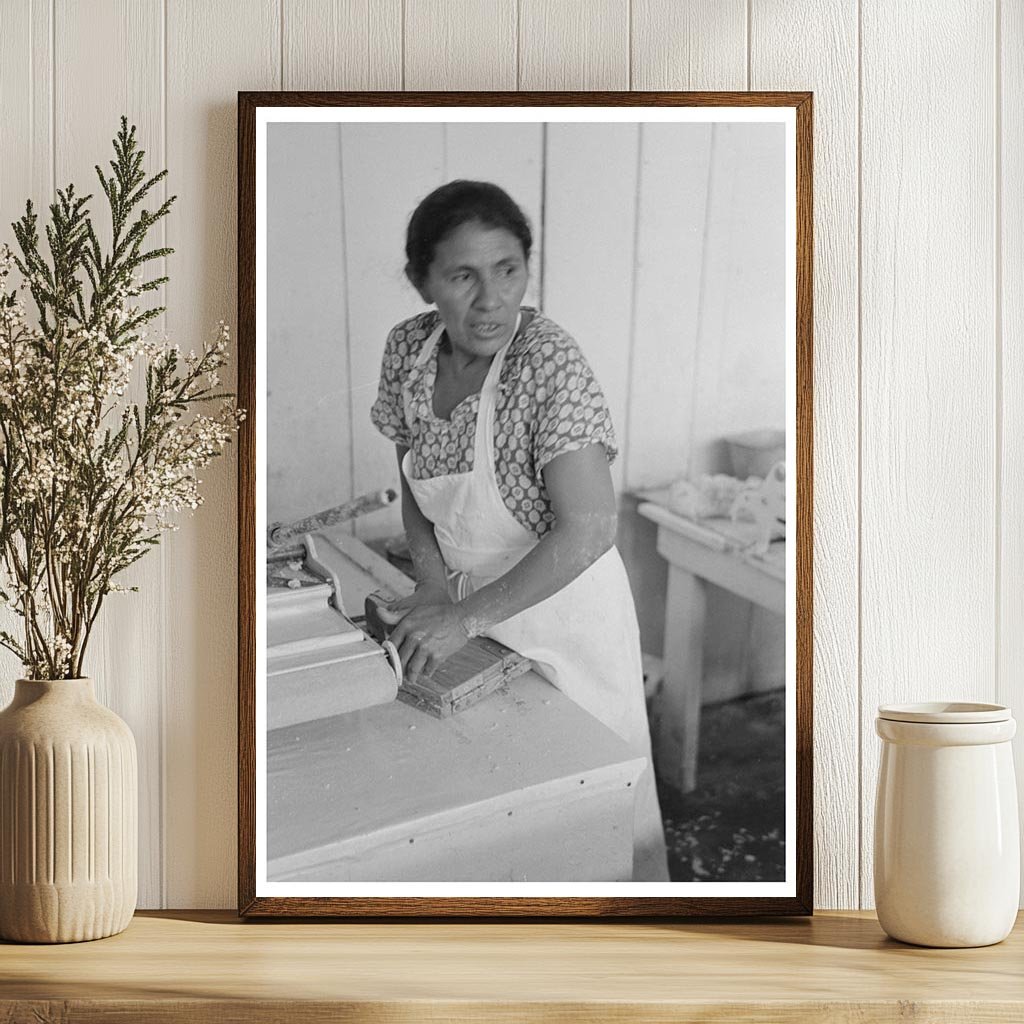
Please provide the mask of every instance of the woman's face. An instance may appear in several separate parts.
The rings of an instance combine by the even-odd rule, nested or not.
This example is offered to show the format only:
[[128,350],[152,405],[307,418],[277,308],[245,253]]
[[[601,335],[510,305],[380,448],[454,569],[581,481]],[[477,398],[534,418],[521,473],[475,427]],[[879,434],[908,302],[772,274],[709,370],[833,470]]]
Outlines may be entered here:
[[438,243],[425,280],[417,287],[423,299],[436,304],[453,348],[468,356],[487,357],[494,355],[509,339],[514,328],[528,280],[527,263],[520,240],[507,229],[490,227],[473,220],[462,224]]

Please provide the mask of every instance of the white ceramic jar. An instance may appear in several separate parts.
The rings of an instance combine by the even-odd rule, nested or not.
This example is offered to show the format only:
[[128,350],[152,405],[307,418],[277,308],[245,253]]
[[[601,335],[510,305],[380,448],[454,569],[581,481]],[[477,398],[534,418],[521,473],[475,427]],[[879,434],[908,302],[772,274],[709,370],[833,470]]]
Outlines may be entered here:
[[891,937],[908,943],[937,947],[968,947],[988,945],[1005,939],[1014,925],[1019,899],[1019,847],[1018,814],[1011,744],[1017,726],[1006,706],[978,703],[927,703],[880,706],[875,728],[883,742],[875,818],[874,892],[879,923]]

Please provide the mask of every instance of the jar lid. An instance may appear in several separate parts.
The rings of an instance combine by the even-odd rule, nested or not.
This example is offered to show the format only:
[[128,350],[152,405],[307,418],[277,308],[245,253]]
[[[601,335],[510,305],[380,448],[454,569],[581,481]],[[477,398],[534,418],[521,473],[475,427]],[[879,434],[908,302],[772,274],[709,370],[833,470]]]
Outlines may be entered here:
[[878,717],[885,720],[920,723],[941,724],[977,724],[1007,721],[1011,719],[1011,712],[1008,706],[991,703],[965,702],[924,702],[918,703],[883,705],[878,707]]

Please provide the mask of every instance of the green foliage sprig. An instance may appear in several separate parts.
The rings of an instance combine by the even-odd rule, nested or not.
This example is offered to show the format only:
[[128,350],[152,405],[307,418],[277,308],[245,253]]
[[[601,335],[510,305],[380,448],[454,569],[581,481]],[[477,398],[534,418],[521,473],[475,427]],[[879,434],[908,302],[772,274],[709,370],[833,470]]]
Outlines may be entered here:
[[[20,255],[0,246],[0,563],[3,569],[0,597],[21,619],[20,637],[0,629],[0,644],[19,656],[30,679],[81,677],[87,643],[106,594],[125,590],[114,578],[158,543],[161,531],[178,528],[169,515],[200,505],[197,471],[222,452],[243,417],[230,392],[219,391],[219,370],[227,362],[228,328],[221,322],[215,340],[186,355],[165,340],[149,340],[146,327],[165,307],[139,308],[137,297],[160,287],[167,277],[144,280],[145,264],[173,253],[172,248],[145,249],[147,233],[171,210],[173,195],[151,211],[139,206],[167,171],[146,178],[134,128],[122,117],[109,176],[95,168],[109,208],[112,230],[109,248],[100,244],[87,206],[92,196],[77,197],[73,184],[58,192],[45,228],[47,256],[41,251],[37,216],[29,200],[24,216],[13,225]],[[145,369],[145,402],[130,400],[136,366]],[[35,317],[30,321],[22,293],[27,288],[35,304]],[[9,278],[16,268],[23,280],[17,287]],[[195,407],[218,402],[210,414]]]

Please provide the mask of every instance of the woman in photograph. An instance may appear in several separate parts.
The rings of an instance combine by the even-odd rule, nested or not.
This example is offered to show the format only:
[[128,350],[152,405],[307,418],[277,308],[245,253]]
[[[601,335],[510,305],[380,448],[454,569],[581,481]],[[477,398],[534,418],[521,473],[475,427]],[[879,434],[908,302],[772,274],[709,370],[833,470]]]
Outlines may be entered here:
[[373,422],[396,445],[401,471],[404,522],[417,581],[415,592],[384,613],[409,677],[426,674],[475,636],[488,635],[532,660],[541,675],[649,760],[636,794],[634,881],[668,881],[664,836],[653,773],[636,612],[626,572],[614,543],[618,516],[609,466],[618,450],[604,395],[579,347],[566,331],[538,311],[521,305],[527,285],[532,236],[528,221],[516,203],[495,184],[459,180],[436,189],[419,204],[408,223],[405,274],[430,309],[393,327],[387,340]]

